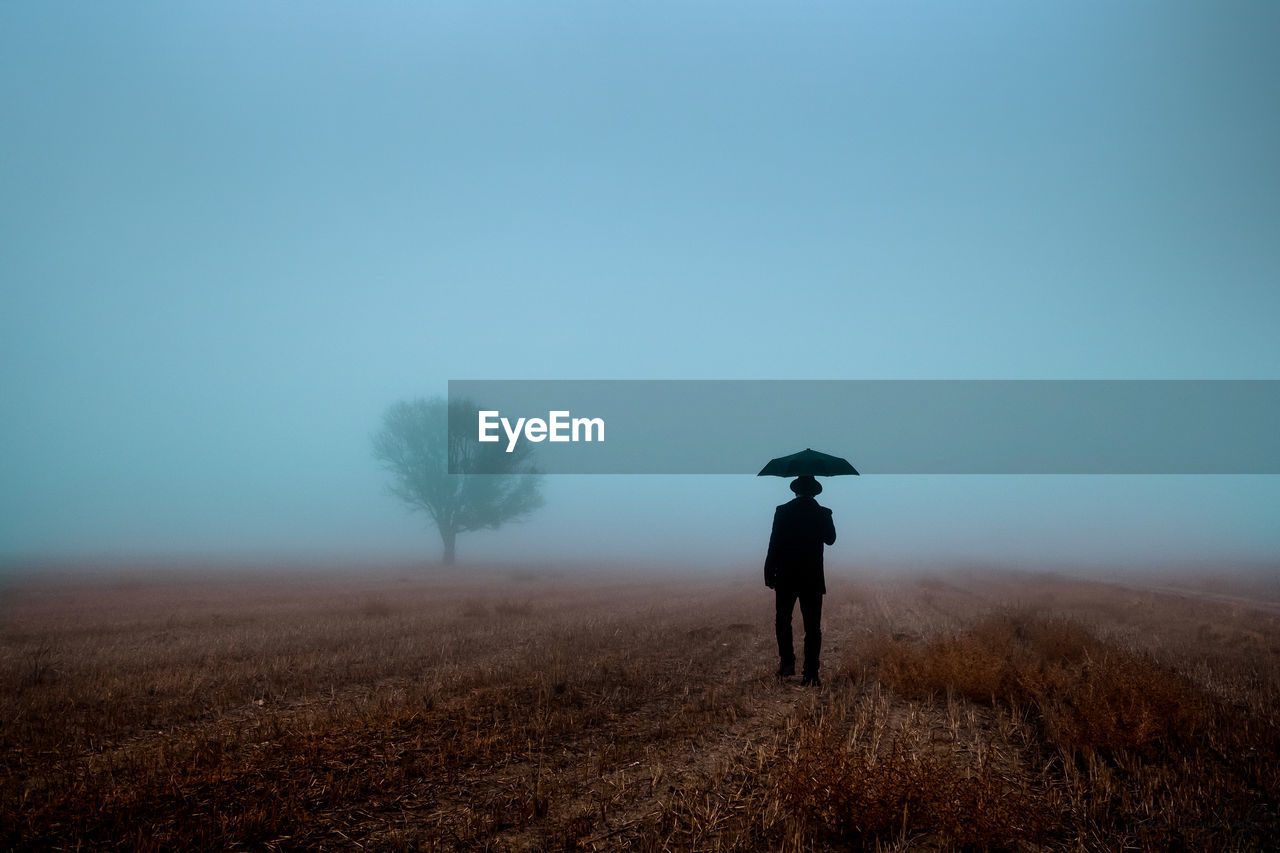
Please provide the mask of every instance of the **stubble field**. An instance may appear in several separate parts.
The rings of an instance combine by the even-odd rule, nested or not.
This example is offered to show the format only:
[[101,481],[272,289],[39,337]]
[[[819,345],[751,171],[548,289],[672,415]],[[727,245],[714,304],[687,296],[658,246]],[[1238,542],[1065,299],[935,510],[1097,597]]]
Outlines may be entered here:
[[691,580],[678,574],[611,576],[487,567],[467,577],[414,573],[61,576],[8,582],[0,597],[0,845],[14,849],[729,850],[1259,850],[1280,848],[1280,618],[1276,604],[1239,595],[1120,586],[1056,576],[998,573],[897,577],[833,571],[824,611],[823,688],[776,680],[771,596],[749,568],[738,578]]

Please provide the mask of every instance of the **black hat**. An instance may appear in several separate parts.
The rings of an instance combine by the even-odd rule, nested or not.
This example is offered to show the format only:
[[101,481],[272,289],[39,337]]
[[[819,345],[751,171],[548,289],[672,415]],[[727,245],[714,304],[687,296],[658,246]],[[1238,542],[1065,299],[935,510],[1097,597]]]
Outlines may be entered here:
[[814,497],[822,492],[822,486],[812,475],[806,475],[795,478],[790,484],[790,488],[796,495]]

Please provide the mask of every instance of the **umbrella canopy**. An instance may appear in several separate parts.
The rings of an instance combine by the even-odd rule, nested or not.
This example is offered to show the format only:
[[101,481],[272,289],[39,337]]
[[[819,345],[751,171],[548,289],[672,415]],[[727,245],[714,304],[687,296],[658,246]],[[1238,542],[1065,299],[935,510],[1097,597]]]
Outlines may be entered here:
[[857,475],[860,474],[846,459],[812,450],[806,449],[797,453],[773,459],[759,472],[758,476],[769,475],[783,477],[814,476]]

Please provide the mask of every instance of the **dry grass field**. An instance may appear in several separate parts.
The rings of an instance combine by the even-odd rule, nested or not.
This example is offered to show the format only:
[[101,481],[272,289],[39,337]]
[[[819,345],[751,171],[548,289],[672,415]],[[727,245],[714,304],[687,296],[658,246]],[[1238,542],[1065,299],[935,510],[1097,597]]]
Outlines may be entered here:
[[1280,620],[1275,605],[1226,593],[1136,589],[1054,576],[986,574],[883,578],[833,573],[825,609],[824,687],[815,690],[776,680],[770,595],[750,568],[737,580],[690,580],[672,574],[633,579],[490,568],[465,579],[416,574],[270,575],[60,577],[8,582],[0,598],[0,844],[13,849],[730,850],[1259,850],[1280,848]]

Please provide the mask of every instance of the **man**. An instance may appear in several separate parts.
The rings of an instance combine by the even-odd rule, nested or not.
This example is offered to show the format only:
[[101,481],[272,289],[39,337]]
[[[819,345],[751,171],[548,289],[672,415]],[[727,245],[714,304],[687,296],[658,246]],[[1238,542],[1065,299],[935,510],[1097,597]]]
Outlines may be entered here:
[[795,656],[792,634],[792,619],[795,603],[799,600],[805,632],[803,686],[819,686],[819,657],[821,645],[821,618],[822,598],[826,591],[823,567],[823,547],[834,543],[836,537],[831,510],[818,504],[815,498],[823,489],[813,476],[801,476],[792,481],[790,488],[797,495],[793,500],[776,508],[764,570],[766,586],[776,591],[776,614],[775,625],[780,659],[779,678],[795,675]]

